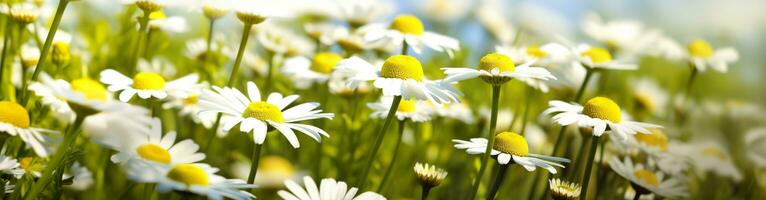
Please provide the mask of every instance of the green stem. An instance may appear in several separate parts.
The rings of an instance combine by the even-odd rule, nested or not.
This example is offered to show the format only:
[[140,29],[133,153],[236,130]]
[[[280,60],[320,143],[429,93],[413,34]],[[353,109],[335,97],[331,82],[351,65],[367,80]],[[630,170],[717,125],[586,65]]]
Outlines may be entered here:
[[235,80],[239,70],[244,53],[244,52],[246,48],[249,37],[253,24],[247,23],[244,24],[243,32],[238,51],[229,79],[226,86],[227,86],[231,87],[233,84]]
[[360,185],[359,189],[364,190],[370,171],[373,167],[372,165],[374,161],[379,150],[386,132],[391,123],[395,117],[396,111],[402,99],[402,96],[395,96],[393,100],[382,128],[377,130],[375,143],[366,163],[362,178],[357,185]]
[[639,200],[641,195],[641,193],[640,195],[637,191],[634,196],[633,200]]
[[591,139],[590,149],[588,157],[588,161],[583,176],[581,183],[582,183],[582,187],[580,199],[586,199],[588,191],[588,188],[590,180],[590,176],[592,168],[593,162],[598,145],[600,137],[596,136],[592,136]]
[[155,190],[154,184],[150,183],[146,183],[144,186],[144,197],[142,197],[146,200],[151,200],[152,198],[153,192],[154,194],[154,188]]
[[404,41],[402,47],[401,51],[401,55],[407,55],[408,53],[408,47],[409,47],[407,43],[405,42]]
[[[50,53],[49,51],[61,20],[65,10],[70,0],[60,0],[55,13],[52,24],[47,35],[45,42],[41,51],[40,52],[40,56],[37,63],[31,79],[32,82],[36,81],[43,67],[42,64],[46,62],[47,57]],[[21,105],[26,105],[29,98],[26,97],[27,93],[27,88],[23,88],[20,90],[22,99]]]
[[406,122],[405,120],[400,120],[399,123],[398,132],[395,146],[391,161],[388,167],[378,188],[376,191],[381,194],[384,187],[385,187],[388,180],[389,180],[397,159],[402,141],[402,137],[404,130]]
[[526,129],[527,125],[527,118],[529,110],[531,99],[532,97],[535,93],[534,89],[530,87],[527,87],[527,93],[525,103],[521,120],[521,128],[520,133],[523,137],[525,134]]
[[82,124],[87,116],[79,115],[79,113],[76,117],[75,122],[67,128],[66,133],[62,142],[55,152],[55,153],[51,158],[48,166],[44,170],[40,178],[32,187],[29,191],[24,197],[25,200],[32,200],[36,198],[50,182],[54,178],[52,173],[56,170],[61,170],[65,168],[61,165],[75,142]]
[[431,186],[423,185],[422,186],[421,200],[423,200],[427,199],[428,195],[429,195],[430,191],[432,188]]
[[587,86],[592,77],[592,76],[595,72],[594,70],[586,68],[586,75],[578,91],[575,96],[574,102],[575,102],[579,103],[582,97],[585,92],[585,89]]
[[499,101],[501,85],[492,85],[492,106],[488,137],[488,143],[485,152],[482,157],[480,170],[479,171],[473,185],[473,189],[471,194],[470,199],[475,199],[481,182],[482,177],[488,165],[487,162],[489,159],[491,151],[494,145],[494,141],[496,129]]
[[266,80],[264,89],[263,91],[264,95],[268,95],[273,85],[272,80],[273,82],[275,70],[274,53],[269,53],[268,59],[267,61],[268,67]]
[[212,53],[212,43],[214,31],[215,19],[210,19],[209,22],[209,28],[206,42],[206,46],[205,57],[204,55],[202,65],[199,71],[203,74],[206,74],[207,80],[212,83],[212,74],[207,74],[207,70],[205,70],[207,66],[207,63],[211,60],[212,56],[211,51]]
[[142,52],[146,47],[146,42],[144,41],[149,34],[147,30],[148,26],[148,23],[150,19],[149,17],[151,13],[144,11],[143,16],[138,19],[139,25],[138,38],[137,38],[135,46],[133,50],[133,54],[131,57],[131,74],[135,73],[139,59],[142,54]]
[[260,158],[261,150],[263,145],[261,144],[254,144],[253,151],[251,157],[252,162],[250,171],[247,182],[250,184],[254,184],[254,182],[258,168]]
[[689,99],[691,98],[691,92],[693,85],[694,82],[698,74],[698,71],[694,64],[690,62],[689,64],[691,69],[691,72],[688,80],[687,81],[686,86],[684,92],[683,102],[685,102]]
[[2,52],[0,55],[0,83],[2,83],[2,86],[0,86],[0,93],[4,97],[1,99],[8,100],[12,97],[4,90],[8,89],[5,85],[9,83],[11,78],[10,74],[6,73],[6,59],[8,50],[8,46],[10,46],[10,39],[12,26],[6,26],[4,35],[3,39],[3,43]]
[[499,171],[498,172],[493,182],[488,191],[489,191],[486,197],[487,200],[491,200],[494,199],[497,192],[500,186],[503,182],[505,178],[505,175],[511,163],[509,163],[504,165],[500,165]]

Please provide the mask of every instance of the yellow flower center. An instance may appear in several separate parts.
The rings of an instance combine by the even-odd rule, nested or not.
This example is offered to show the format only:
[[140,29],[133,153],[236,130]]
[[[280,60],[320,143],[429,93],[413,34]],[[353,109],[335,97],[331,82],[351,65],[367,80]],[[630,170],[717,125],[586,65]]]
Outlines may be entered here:
[[648,95],[638,93],[634,95],[634,99],[636,103],[637,103],[639,107],[646,109],[646,110],[651,112],[655,110],[656,109],[656,105]]
[[164,89],[165,85],[165,79],[160,75],[156,73],[148,72],[141,72],[137,74],[136,74],[133,79],[133,85],[132,85],[135,89],[148,90],[159,90]]
[[621,120],[621,111],[619,106],[615,102],[608,98],[602,97],[596,97],[587,101],[583,109],[583,114],[593,118],[603,119],[604,120],[608,120],[615,123],[619,123]]
[[212,19],[216,19],[221,17],[227,14],[227,10],[224,8],[208,5],[203,5],[202,11],[203,9],[203,14],[207,17]]
[[343,59],[341,56],[335,53],[331,52],[323,52],[315,55],[312,63],[310,67],[310,69],[316,72],[322,73],[325,74],[330,74],[335,66]]
[[206,186],[209,184],[208,175],[202,168],[197,166],[193,164],[180,164],[173,167],[166,175],[169,178],[176,181],[181,182],[187,185],[187,187],[193,185],[199,185]]
[[709,156],[716,157],[722,160],[727,160],[727,155],[721,150],[717,148],[713,147],[707,147],[702,150],[702,153]]
[[494,69],[494,68],[498,68],[501,72],[512,72],[515,70],[515,66],[512,60],[508,56],[501,54],[496,53],[492,53],[486,55],[480,59],[479,65],[479,69],[485,70],[486,71],[490,71]]
[[635,134],[634,137],[637,141],[645,144],[648,145],[656,147],[663,151],[667,151],[668,147],[668,138],[661,130],[657,129],[650,129],[650,133],[648,134]]
[[7,123],[19,128],[25,128],[23,129],[29,128],[30,122],[27,110],[23,107],[17,103],[9,101],[2,101],[0,104],[0,122]]
[[581,55],[590,58],[590,59],[593,63],[594,64],[598,64],[608,62],[612,60],[612,56],[608,50],[601,48],[592,47],[587,50],[581,53]]
[[381,69],[381,73],[382,77],[389,78],[409,79],[413,79],[418,81],[422,81],[424,75],[422,67],[420,62],[415,58],[411,56],[403,55],[396,55],[388,58],[384,63]]
[[91,79],[86,78],[82,78],[71,81],[71,86],[73,90],[80,93],[84,95],[86,99],[91,100],[106,101],[108,97],[106,88],[100,83]]
[[503,132],[495,136],[495,142],[493,148],[502,152],[510,154],[517,156],[527,156],[529,152],[527,140],[522,136],[516,133],[510,132]]
[[536,46],[526,47],[526,53],[534,57],[539,59],[542,58],[546,57],[548,54],[548,53],[540,49],[540,48]]
[[186,105],[196,105],[198,101],[198,95],[193,95],[189,96],[183,100],[183,104]]
[[160,19],[165,19],[166,17],[166,16],[162,10],[158,10],[158,11],[151,12],[149,16],[150,21],[151,20]]
[[144,159],[158,162],[166,164],[169,164],[171,160],[171,156],[169,152],[164,148],[160,146],[153,144],[144,144],[139,146],[136,150],[137,153]]
[[276,106],[272,104],[266,102],[260,101],[262,102],[254,102],[250,103],[243,113],[242,116],[246,118],[250,117],[253,118],[264,121],[269,120],[280,123],[284,122],[282,113],[280,109]]
[[708,58],[712,56],[713,54],[713,50],[709,43],[704,40],[700,39],[696,39],[694,40],[688,44],[688,51],[691,56],[702,58]]
[[660,183],[657,176],[654,173],[647,170],[641,169],[634,171],[634,175],[638,181],[642,181],[647,184],[657,187]]
[[276,156],[268,156],[263,158],[262,158],[260,162],[258,167],[260,171],[268,173],[281,174],[286,176],[290,176],[294,174],[295,170],[291,163],[286,159],[282,157]]
[[407,113],[414,112],[415,110],[415,102],[411,100],[402,100],[399,105],[397,109],[397,112],[403,112]]
[[390,28],[394,29],[400,32],[405,34],[420,35],[424,32],[424,27],[421,21],[416,17],[412,15],[398,15],[392,22],[390,26]]

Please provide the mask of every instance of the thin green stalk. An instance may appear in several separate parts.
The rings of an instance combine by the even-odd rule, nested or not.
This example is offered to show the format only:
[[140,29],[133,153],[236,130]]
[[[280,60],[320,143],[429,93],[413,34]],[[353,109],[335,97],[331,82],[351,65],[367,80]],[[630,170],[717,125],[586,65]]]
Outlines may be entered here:
[[264,95],[268,95],[271,91],[273,86],[273,82],[275,70],[274,53],[269,53],[268,59],[267,62],[268,67],[264,90],[263,91]]
[[585,89],[587,86],[592,77],[592,75],[596,72],[592,69],[590,69],[586,68],[586,75],[579,89],[575,96],[574,102],[575,102],[579,103],[582,98],[583,94],[585,93]]
[[1,99],[7,100],[11,98],[6,92],[5,90],[8,89],[5,85],[8,84],[5,82],[10,82],[9,78],[11,78],[10,74],[6,73],[6,61],[7,53],[9,48],[8,47],[10,44],[10,39],[12,26],[6,26],[5,31],[3,39],[3,43],[2,52],[0,55],[0,83],[2,83],[2,86],[0,86],[0,92],[3,96],[3,98]]
[[155,189],[154,184],[150,183],[146,183],[144,186],[144,197],[142,197],[146,200],[151,200]]
[[59,165],[62,164],[74,143],[79,134],[78,134],[82,124],[87,116],[79,115],[79,113],[76,117],[75,122],[68,127],[65,134],[62,142],[55,152],[55,154],[51,158],[48,166],[44,170],[41,176],[34,184],[27,194],[24,197],[25,200],[32,200],[36,198],[43,190],[53,179],[53,172],[56,170],[61,170],[65,168]]
[[639,200],[641,195],[642,194],[640,194],[636,192],[634,196],[633,200]]
[[211,18],[210,20],[209,18],[209,29],[207,34],[205,55],[203,58],[201,67],[199,71],[202,74],[206,74],[207,80],[212,83],[212,74],[207,74],[207,69],[206,71],[207,63],[211,60],[212,56],[212,43],[214,32],[215,22],[216,20]]
[[250,171],[247,182],[250,184],[254,184],[254,182],[257,172],[260,158],[261,150],[263,145],[261,144],[254,144],[253,151],[251,157],[252,162]]
[[505,178],[506,174],[511,163],[510,163],[503,165],[501,164],[498,172],[496,177],[495,177],[493,182],[488,190],[489,191],[486,197],[487,200],[491,200],[494,199],[497,192],[500,186],[503,182]]
[[421,200],[426,200],[430,192],[430,191],[432,188],[431,186],[423,185],[422,186]]
[[[597,181],[595,187],[596,185],[596,197],[598,197],[599,196],[601,191],[601,187],[603,184],[605,173],[606,173],[605,170],[604,171],[600,165],[596,168],[596,169]],[[599,150],[599,160],[602,162],[604,162],[604,150],[606,142],[601,142]]]
[[397,159],[402,141],[402,137],[406,123],[406,121],[404,120],[400,120],[397,135],[396,143],[392,157],[391,161],[376,192],[381,193],[382,193],[383,189],[386,185],[387,181],[390,179],[391,173],[395,167],[395,164],[398,159]]
[[494,141],[496,129],[499,101],[501,85],[492,85],[492,107],[491,114],[488,137],[488,143],[485,152],[482,157],[480,170],[479,171],[472,187],[470,199],[475,199],[481,182],[482,177],[488,165],[487,162],[489,159],[491,151],[494,145]]
[[379,150],[386,132],[391,123],[395,117],[396,111],[402,99],[402,96],[395,96],[393,100],[382,128],[377,130],[375,143],[373,146],[372,152],[369,154],[362,177],[361,181],[356,185],[360,185],[359,189],[364,191],[366,184],[367,180],[369,177],[370,170],[374,167],[372,165],[374,161]]
[[131,56],[130,65],[131,63],[130,75],[136,72],[138,61],[143,52],[142,52],[146,47],[146,42],[144,41],[149,34],[149,32],[147,31],[149,19],[151,13],[143,10],[143,17],[138,18],[139,26],[138,37],[135,44],[133,51],[133,55]]
[[253,24],[247,23],[244,24],[243,32],[238,51],[229,79],[226,86],[227,86],[231,87],[233,84],[237,76],[241,63],[247,44],[251,30]]
[[580,199],[586,199],[588,191],[588,188],[590,180],[590,176],[592,169],[593,162],[598,145],[600,137],[596,136],[592,136],[591,139],[590,149],[588,157],[588,161],[585,169],[585,173],[583,174],[583,178],[581,179],[582,187]]
[[[32,82],[36,81],[43,67],[42,65],[46,60],[51,46],[61,20],[68,3],[71,1],[69,0],[60,0],[55,13],[52,24],[47,35],[45,42],[41,51],[40,52],[40,56],[39,58],[31,79]],[[21,105],[26,105],[29,98],[27,98],[27,88],[23,88],[20,90],[21,100],[22,100]]]
[[402,47],[401,51],[401,55],[407,55],[408,53],[408,47],[409,47],[407,43],[405,42],[404,41]]
[[529,87],[527,87],[527,91],[525,103],[521,120],[521,128],[520,133],[523,137],[525,134],[525,133],[527,125],[527,118],[532,97],[533,96],[535,92],[533,88]]

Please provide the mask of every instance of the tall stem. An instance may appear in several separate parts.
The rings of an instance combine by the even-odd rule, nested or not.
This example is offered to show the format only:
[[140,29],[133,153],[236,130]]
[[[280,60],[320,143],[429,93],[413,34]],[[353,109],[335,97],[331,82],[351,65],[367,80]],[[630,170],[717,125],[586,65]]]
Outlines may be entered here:
[[580,199],[586,199],[588,191],[588,188],[590,180],[590,176],[592,169],[593,162],[598,145],[600,137],[594,135],[594,136],[591,137],[590,152],[589,150],[588,160],[583,177],[581,180],[582,186],[581,194]]
[[53,172],[57,170],[63,170],[65,166],[61,166],[66,157],[69,152],[70,148],[74,145],[74,141],[75,142],[82,124],[87,116],[82,115],[78,114],[76,117],[75,122],[68,127],[65,134],[62,142],[58,148],[56,149],[55,153],[51,158],[48,166],[44,170],[41,177],[34,184],[27,194],[24,197],[25,200],[32,200],[36,198],[50,182],[54,177]]
[[501,164],[498,172],[491,186],[488,191],[489,191],[486,197],[487,200],[491,200],[494,199],[497,192],[500,186],[503,182],[505,178],[505,175],[511,163],[510,163],[503,165]]
[[396,111],[402,99],[402,96],[394,96],[391,106],[389,110],[383,126],[377,130],[375,143],[366,163],[362,178],[357,185],[360,185],[359,189],[364,191],[367,180],[369,177],[370,170],[373,168],[372,165],[374,161],[382,143],[385,134],[388,128],[395,117]]
[[405,120],[400,120],[399,123],[398,132],[395,146],[391,161],[388,167],[378,188],[376,191],[379,193],[382,193],[382,191],[390,177],[395,165],[398,155],[402,141],[402,137],[404,130],[406,122]]
[[253,185],[255,178],[258,168],[260,156],[260,153],[263,145],[261,144],[254,144],[253,151],[251,157],[252,163],[250,171],[248,178],[248,183]]
[[429,195],[430,191],[432,188],[431,186],[423,185],[422,186],[421,200],[423,200],[427,199],[428,195]]
[[637,191],[634,196],[633,200],[639,200],[641,195],[641,193],[640,195]]
[[3,43],[2,52],[0,55],[0,83],[3,85],[0,85],[0,95],[3,95],[3,100],[8,100],[13,98],[8,94],[12,94],[4,90],[10,89],[5,85],[11,82],[11,78],[12,76],[8,73],[6,73],[6,59],[8,50],[10,45],[10,41],[12,26],[6,26],[4,35],[3,39]]
[[207,74],[207,69],[206,71],[207,63],[211,60],[212,56],[212,43],[214,31],[215,19],[211,18],[210,20],[209,18],[209,29],[207,34],[206,45],[206,49],[205,54],[203,58],[203,62],[201,67],[199,71],[201,73],[206,74],[208,82],[212,82],[212,74]]
[[[47,57],[50,53],[49,51],[56,33],[62,17],[67,6],[70,0],[60,0],[55,13],[52,24],[50,28],[45,41],[43,47],[40,52],[40,55],[31,79],[32,82],[36,81],[43,67],[42,64],[46,62]],[[22,100],[21,105],[26,105],[29,98],[27,98],[27,88],[21,88],[21,94]]]
[[142,52],[147,46],[145,41],[148,36],[148,32],[147,30],[151,12],[143,11],[143,16],[138,19],[139,25],[138,37],[133,51],[133,55],[131,57],[131,74],[135,73],[139,59],[142,54]]
[[244,52],[246,48],[249,37],[253,24],[249,23],[245,23],[244,25],[243,32],[238,51],[229,79],[226,86],[232,86],[238,73],[240,67]]
[[408,47],[409,47],[407,43],[405,42],[404,41],[402,47],[401,51],[401,55],[407,55],[408,53]]
[[585,92],[585,89],[587,86],[592,77],[593,74],[595,73],[593,69],[586,68],[586,75],[582,83],[575,96],[574,102],[580,103],[579,102]]
[[479,171],[473,185],[473,189],[471,194],[470,199],[474,199],[478,192],[482,177],[488,165],[487,162],[490,156],[491,151],[494,145],[494,141],[496,129],[498,109],[499,103],[500,91],[501,85],[492,85],[492,107],[491,114],[488,137],[488,143],[485,152],[482,157],[480,170]]
[[684,92],[684,102],[691,98],[691,90],[694,82],[698,73],[698,71],[694,64],[690,62],[689,64],[691,69],[691,72],[688,80],[687,81]]
[[274,70],[275,66],[274,57],[275,53],[269,53],[267,63],[268,67],[267,71],[267,75],[265,83],[265,86],[263,91],[264,95],[268,95],[271,91],[273,86]]

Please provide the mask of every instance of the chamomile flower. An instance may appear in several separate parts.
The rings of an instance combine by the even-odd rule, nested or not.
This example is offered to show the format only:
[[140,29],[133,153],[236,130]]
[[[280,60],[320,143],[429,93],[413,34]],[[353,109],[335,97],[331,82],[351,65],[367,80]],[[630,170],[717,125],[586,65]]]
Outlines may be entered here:
[[[285,180],[296,180],[299,178],[298,173],[295,168],[290,161],[282,157],[278,156],[266,156],[260,159],[258,167],[258,172],[253,183],[257,185],[261,188],[281,188]],[[243,177],[247,177],[251,166],[246,164],[243,171]]]
[[443,182],[446,177],[448,173],[444,169],[438,168],[436,166],[425,163],[416,163],[413,169],[414,169],[416,177],[420,184],[429,187],[434,187],[439,185]]
[[334,44],[341,34],[348,34],[348,30],[344,27],[337,25],[329,23],[306,23],[303,27],[304,31],[315,41],[319,41],[321,44],[330,46]]
[[176,143],[176,131],[169,132],[163,136],[162,131],[162,124],[159,118],[154,118],[149,129],[144,132],[137,133],[120,138],[113,138],[121,141],[114,149],[119,152],[110,158],[113,162],[125,165],[134,164],[130,162],[139,162],[156,163],[166,165],[173,165],[191,163],[203,160],[205,155],[197,152],[200,146],[190,139]]
[[507,45],[500,45],[495,47],[495,52],[508,56],[515,63],[525,63],[534,62],[534,65],[543,66],[553,64],[559,64],[565,62],[569,55],[569,51],[564,45],[556,43],[548,43],[539,46],[533,45],[529,46],[515,47]]
[[102,71],[100,81],[108,85],[108,90],[114,92],[119,92],[119,101],[127,102],[135,95],[142,99],[149,99],[153,97],[160,100],[165,99],[169,94],[182,96],[193,89],[197,83],[199,77],[195,74],[190,74],[172,81],[166,82],[165,78],[159,74],[152,72],[140,72],[134,75],[132,79],[112,69],[107,69]]
[[[184,53],[185,56],[191,59],[195,59],[200,60],[206,59],[205,56],[207,56],[207,44],[205,39],[198,38],[200,39],[194,39],[186,42],[186,47]],[[211,50],[220,51],[220,56],[229,56],[237,53],[232,50],[232,49],[224,45],[219,42],[220,37],[216,37],[215,41],[211,42]]]
[[684,197],[688,195],[686,187],[680,178],[666,176],[661,172],[655,172],[648,169],[643,165],[638,163],[634,164],[632,160],[626,157],[623,162],[618,157],[614,157],[608,162],[612,170],[624,178],[631,182],[631,185],[640,195],[653,193],[657,195],[669,198]]
[[454,119],[459,120],[466,124],[472,124],[477,121],[473,114],[471,109],[464,101],[460,103],[442,104],[428,104],[432,106],[433,114],[437,116]]
[[630,121],[623,119],[622,113],[620,107],[610,99],[605,97],[594,97],[586,102],[584,106],[574,103],[571,104],[561,101],[554,100],[549,102],[550,107],[543,112],[542,115],[554,114],[552,119],[560,125],[565,126],[573,124],[583,128],[591,128],[593,136],[600,136],[607,131],[611,131],[612,135],[622,140],[626,140],[629,135],[633,135],[637,133],[650,133],[649,129],[654,128],[662,128],[661,126],[647,123]]
[[24,169],[20,168],[21,166],[19,162],[16,159],[12,158],[2,155],[0,155],[0,173],[5,174],[11,175],[18,178],[19,177],[25,173]]
[[204,15],[206,17],[214,20],[222,17],[229,13],[229,12],[233,7],[233,2],[230,0],[204,0],[200,2],[201,4],[201,9],[200,9]]
[[582,44],[575,46],[568,45],[571,47],[569,47],[571,54],[574,58],[572,62],[573,67],[583,67],[590,70],[598,69],[619,70],[633,70],[637,69],[637,65],[621,59],[615,59],[610,51],[604,48],[597,47],[593,47],[586,44]]
[[135,181],[143,183],[156,183],[156,191],[163,193],[171,191],[176,191],[189,192],[215,200],[222,200],[224,197],[237,200],[246,200],[256,198],[251,194],[240,189],[253,188],[257,186],[250,184],[246,184],[243,180],[235,179],[229,179],[215,174],[220,170],[205,164],[196,163],[192,164],[162,165],[156,165],[146,163],[138,165],[128,165],[127,172],[131,177],[142,177]]
[[119,0],[124,4],[134,4],[139,8],[145,12],[149,12],[149,13],[162,10],[164,7],[168,6],[172,6],[183,5],[180,1],[176,0]]
[[606,45],[611,49],[618,50],[622,52],[627,51],[632,51],[648,42],[650,42],[644,38],[651,37],[651,31],[645,29],[644,25],[638,21],[626,19],[622,20],[617,20],[605,21],[597,13],[588,13],[585,18],[582,25],[583,32],[590,37]]
[[455,82],[478,77],[490,84],[495,85],[499,85],[509,81],[513,78],[524,78],[545,80],[556,79],[546,69],[538,67],[530,67],[534,62],[529,62],[516,66],[511,58],[505,55],[497,53],[490,53],[481,58],[477,69],[469,68],[441,68],[447,76],[444,82]]
[[[495,156],[499,164],[504,165],[509,164],[518,164],[523,167],[528,171],[533,171],[538,167],[543,168],[554,174],[558,171],[553,167],[565,167],[561,163],[566,163],[570,162],[568,159],[529,153],[529,148],[526,139],[522,136],[516,133],[510,132],[503,132],[495,135],[495,142],[491,152],[491,156]],[[483,138],[473,138],[469,141],[459,140],[451,140],[456,143],[454,147],[458,149],[465,149],[468,154],[483,154],[487,147],[487,139]]]
[[294,32],[280,26],[269,23],[264,23],[257,33],[257,38],[260,44],[267,50],[274,53],[288,57],[307,55],[316,48],[312,42],[307,38],[303,36],[295,34]]
[[512,24],[509,19],[505,14],[506,10],[504,9],[505,5],[502,3],[506,1],[492,0],[483,0],[477,8],[477,10],[481,10],[483,12],[476,12],[476,16],[477,20],[494,38],[502,43],[512,43],[515,36],[515,32],[516,28]]
[[0,101],[0,131],[11,136],[18,136],[27,146],[31,147],[38,156],[47,158],[48,152],[43,144],[47,139],[46,134],[57,134],[58,132],[51,130],[31,127],[31,123],[27,109],[15,102],[9,101]]
[[340,14],[338,17],[342,20],[346,22],[354,29],[358,28],[376,20],[380,18],[388,15],[393,11],[394,5],[387,1],[377,0],[342,0],[337,3],[340,8]]
[[339,96],[348,98],[358,96],[363,96],[367,95],[370,91],[370,87],[371,87],[369,83],[365,82],[360,83],[356,88],[349,87],[347,83],[350,77],[349,74],[337,72],[332,73],[328,82],[328,88],[330,93]]
[[676,143],[669,146],[669,151],[683,155],[691,159],[691,161],[698,176],[705,177],[711,172],[716,175],[723,177],[731,178],[735,182],[740,182],[743,178],[742,172],[735,166],[730,153],[720,144],[714,141],[708,140],[704,140],[700,141],[697,141],[687,144]]
[[757,166],[764,168],[766,167],[766,144],[766,127],[758,127],[760,128],[755,128],[747,131],[747,132],[743,138],[748,150],[747,153],[748,158]]
[[328,81],[335,66],[339,64],[343,57],[333,52],[323,52],[315,54],[311,59],[302,56],[292,57],[285,60],[284,65],[281,69],[283,73],[291,78],[298,89],[307,89],[314,84],[322,84]]
[[[399,105],[396,111],[396,116],[398,120],[403,121],[409,119],[415,122],[420,122],[429,121],[431,118],[431,114],[433,111],[431,106],[429,106],[427,102],[414,100],[402,100]],[[389,109],[393,101],[393,98],[389,96],[382,96],[378,102],[373,103],[369,103],[366,105],[374,111],[370,115],[371,118],[385,119],[387,115]]]
[[655,113],[660,115],[665,113],[666,107],[669,101],[669,94],[663,89],[654,81],[647,78],[643,78],[636,81],[634,90],[633,95],[635,106],[641,110],[645,110],[651,114]]
[[453,56],[454,52],[460,49],[459,43],[456,39],[429,31],[425,31],[422,22],[416,16],[410,15],[398,15],[390,24],[380,23],[369,24],[360,28],[360,29],[366,32],[365,39],[369,41],[377,41],[379,40],[399,45],[408,45],[415,51],[413,52],[421,54],[423,45],[438,52],[445,52],[451,57]]
[[365,192],[357,196],[358,189],[355,187],[349,187],[345,182],[339,181],[329,178],[322,179],[318,187],[314,180],[308,176],[303,177],[304,187],[302,187],[297,183],[291,180],[285,180],[284,185],[290,191],[281,190],[277,193],[280,197],[286,200],[385,200],[386,198],[374,192]]
[[171,95],[170,100],[163,104],[163,108],[168,109],[174,108],[179,109],[179,116],[185,116],[189,117],[196,123],[201,124],[205,127],[208,128],[212,127],[216,117],[216,114],[198,115],[200,108],[198,103],[199,101],[199,96],[202,92],[202,88],[207,88],[208,83],[202,83],[200,88],[198,90],[190,91],[188,95],[182,96],[177,96]]
[[728,69],[728,64],[735,62],[739,59],[739,54],[733,47],[724,47],[719,49],[715,49],[706,41],[702,39],[695,39],[688,43],[687,47],[688,49],[687,56],[690,63],[694,65],[695,68],[701,72],[704,72],[708,67],[719,72],[726,72]]
[[576,200],[580,198],[581,188],[578,184],[558,179],[559,178],[554,178],[549,180],[549,187],[552,200]]
[[83,191],[87,189],[92,186],[94,182],[93,175],[90,170],[89,170],[84,166],[78,162],[74,162],[69,168],[69,172],[64,174],[64,179],[71,179],[72,183],[71,185],[67,185],[66,188],[78,191]]
[[435,103],[450,102],[450,101],[459,102],[458,96],[461,95],[457,90],[451,87],[448,83],[441,80],[435,81],[429,80],[424,76],[423,69],[420,62],[415,57],[404,55],[390,56],[382,65],[381,67],[377,67],[358,57],[353,57],[343,60],[335,69],[340,73],[345,74],[350,77],[348,81],[349,87],[355,88],[364,82],[373,81],[373,86],[382,90],[384,96],[401,96],[407,100],[429,100]]
[[287,108],[290,104],[298,98],[298,95],[292,95],[284,97],[278,93],[271,93],[265,101],[262,100],[260,92],[256,85],[252,82],[247,82],[247,96],[234,88],[224,87],[226,88],[215,87],[211,90],[205,89],[199,99],[200,111],[200,115],[207,113],[222,113],[224,117],[220,120],[224,130],[228,131],[239,124],[240,131],[247,133],[252,133],[255,144],[263,144],[268,132],[268,128],[273,128],[279,131],[290,143],[295,148],[301,147],[293,129],[303,133],[317,141],[321,141],[321,136],[330,137],[324,130],[313,126],[294,122],[323,118],[332,119],[335,114],[329,113],[321,113],[323,110],[317,110],[320,104],[312,102],[301,104]]

